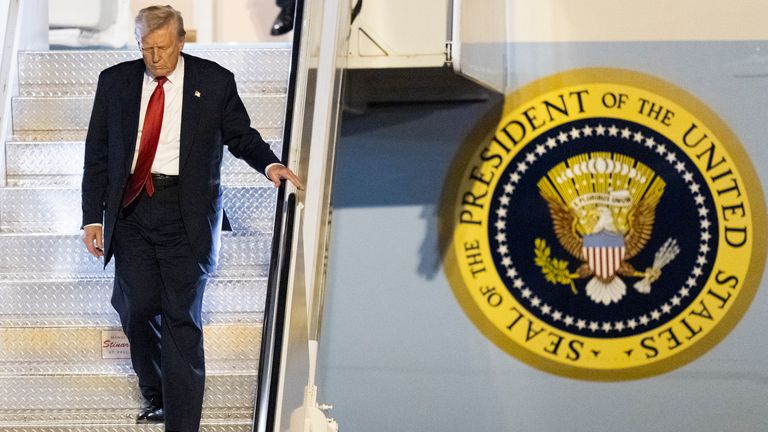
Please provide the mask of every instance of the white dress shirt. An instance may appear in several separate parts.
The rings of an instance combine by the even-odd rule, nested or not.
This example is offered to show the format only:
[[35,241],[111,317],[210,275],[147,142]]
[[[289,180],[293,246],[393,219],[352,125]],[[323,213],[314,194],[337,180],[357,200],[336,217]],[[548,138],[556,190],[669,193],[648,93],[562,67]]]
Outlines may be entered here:
[[[175,69],[167,78],[167,80],[163,86],[164,94],[164,108],[161,129],[158,142],[157,151],[150,171],[156,174],[179,175],[180,137],[184,79],[184,57],[180,56]],[[157,80],[145,71],[142,89],[140,110],[139,125],[131,170],[133,174],[138,158],[145,117],[150,98],[157,85]]]

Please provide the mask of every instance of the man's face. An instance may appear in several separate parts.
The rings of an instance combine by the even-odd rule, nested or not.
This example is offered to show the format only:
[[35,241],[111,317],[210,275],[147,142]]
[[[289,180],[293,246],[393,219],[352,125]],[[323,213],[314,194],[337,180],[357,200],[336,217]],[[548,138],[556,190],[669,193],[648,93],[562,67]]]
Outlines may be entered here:
[[170,75],[174,70],[178,62],[179,56],[184,44],[183,38],[179,38],[176,32],[176,27],[175,23],[170,23],[144,36],[140,44],[144,62],[148,70],[153,77],[164,76]]

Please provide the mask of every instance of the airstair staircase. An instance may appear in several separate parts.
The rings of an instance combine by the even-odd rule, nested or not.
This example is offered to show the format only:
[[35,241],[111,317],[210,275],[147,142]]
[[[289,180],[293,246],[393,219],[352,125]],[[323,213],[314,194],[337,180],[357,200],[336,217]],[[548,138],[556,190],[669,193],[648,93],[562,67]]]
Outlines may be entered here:
[[[129,359],[104,357],[124,356],[117,315],[110,306],[113,270],[111,264],[103,271],[101,263],[86,253],[80,238],[80,186],[85,138],[98,72],[111,65],[138,57],[138,51],[71,51],[21,52],[18,57],[18,92],[12,103],[13,135],[4,143],[6,155],[6,187],[0,189],[0,432],[161,431],[163,425],[136,425],[133,421],[141,402]],[[223,176],[225,207],[234,230],[223,235],[219,269],[208,285],[204,303],[205,341],[208,374],[201,431],[251,431],[265,298],[276,200],[276,190],[260,174],[225,152]],[[232,49],[191,49],[188,53],[214,60],[235,73],[239,91],[255,126],[280,156],[290,55],[290,49],[282,45]]]

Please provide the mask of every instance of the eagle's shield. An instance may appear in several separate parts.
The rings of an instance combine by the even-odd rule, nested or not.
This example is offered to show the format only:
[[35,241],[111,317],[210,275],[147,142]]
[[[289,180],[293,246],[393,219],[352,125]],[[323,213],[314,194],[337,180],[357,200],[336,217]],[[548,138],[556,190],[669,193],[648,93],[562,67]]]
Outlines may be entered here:
[[587,262],[589,267],[600,279],[607,280],[611,280],[622,263],[626,251],[624,237],[620,234],[604,232],[583,236],[583,242],[582,253],[583,259]]

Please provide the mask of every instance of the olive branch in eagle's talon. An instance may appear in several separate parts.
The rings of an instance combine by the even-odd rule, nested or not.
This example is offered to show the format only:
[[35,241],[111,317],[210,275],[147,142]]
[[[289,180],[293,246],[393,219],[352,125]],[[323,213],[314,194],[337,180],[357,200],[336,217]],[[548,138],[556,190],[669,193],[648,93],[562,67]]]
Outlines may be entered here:
[[569,285],[574,295],[578,293],[573,280],[579,278],[579,274],[570,272],[568,268],[569,264],[567,261],[551,257],[551,250],[544,239],[540,238],[535,238],[535,257],[534,261],[537,266],[541,268],[542,273],[547,281],[553,284],[558,284]]

